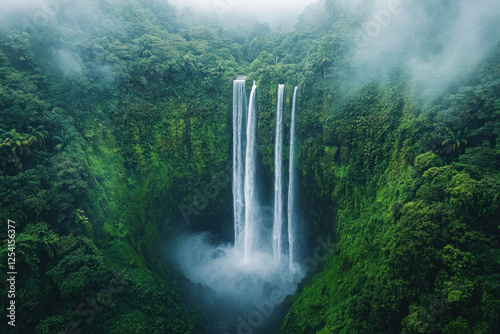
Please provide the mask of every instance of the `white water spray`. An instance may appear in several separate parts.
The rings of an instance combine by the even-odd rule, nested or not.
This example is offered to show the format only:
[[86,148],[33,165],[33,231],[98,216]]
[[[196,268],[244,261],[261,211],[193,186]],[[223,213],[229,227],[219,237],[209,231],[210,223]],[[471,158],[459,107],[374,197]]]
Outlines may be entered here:
[[275,152],[275,181],[274,214],[273,237],[273,251],[275,264],[279,265],[281,258],[282,252],[281,248],[282,242],[283,208],[283,195],[282,172],[282,153],[283,133],[282,131],[283,107],[284,85],[280,84],[278,88],[277,103],[276,133]]
[[233,83],[233,166],[233,196],[234,216],[235,238],[235,248],[240,252],[243,248],[243,233],[245,225],[244,190],[244,184],[245,170],[244,166],[245,148],[245,139],[243,135],[243,129],[246,123],[246,116],[247,102],[245,86],[245,79],[241,80],[235,80]]
[[289,175],[288,198],[288,231],[289,253],[289,264],[291,271],[294,266],[294,262],[295,258],[294,253],[295,248],[296,232],[296,223],[294,214],[295,198],[295,179],[294,170],[295,148],[295,124],[296,102],[297,93],[298,87],[296,86],[294,90],[293,100],[292,105],[291,122],[290,131],[290,144],[289,167]]
[[247,138],[245,168],[244,193],[245,205],[245,218],[244,241],[244,259],[248,260],[249,255],[252,251],[254,244],[256,244],[257,233],[256,228],[259,222],[258,207],[255,191],[256,182],[256,141],[257,119],[256,92],[257,87],[254,81],[249,100],[248,117],[246,136]]

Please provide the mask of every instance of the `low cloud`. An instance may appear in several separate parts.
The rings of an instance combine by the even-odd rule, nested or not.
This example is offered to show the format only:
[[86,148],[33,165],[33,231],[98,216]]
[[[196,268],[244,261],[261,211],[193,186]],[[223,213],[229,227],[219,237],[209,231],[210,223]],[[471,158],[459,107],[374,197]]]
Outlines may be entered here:
[[431,5],[408,0],[378,0],[371,1],[367,16],[356,37],[354,56],[354,64],[358,69],[358,79],[362,81],[385,79],[394,66],[405,69],[411,76],[415,87],[422,89],[428,94],[437,94],[448,88],[450,84],[465,77],[500,42],[500,7],[495,1],[485,0],[472,1],[462,0],[441,0]]
[[202,11],[207,15],[213,16],[225,22],[234,22],[232,19],[236,17],[243,19],[255,19],[267,23],[272,27],[280,27],[286,29],[291,29],[297,21],[297,16],[305,10],[306,6],[318,1],[316,0],[291,0],[287,1],[283,0],[274,1],[260,0],[249,1],[239,0],[211,0],[207,1],[201,0],[170,0],[171,3],[179,8],[190,7],[196,10]]

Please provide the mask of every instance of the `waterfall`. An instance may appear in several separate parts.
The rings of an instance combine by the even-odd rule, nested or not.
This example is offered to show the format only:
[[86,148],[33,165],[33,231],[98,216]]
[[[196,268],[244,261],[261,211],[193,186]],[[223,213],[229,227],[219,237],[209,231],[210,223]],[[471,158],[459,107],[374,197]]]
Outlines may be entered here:
[[[272,237],[261,236],[264,229],[261,225],[260,209],[256,191],[257,113],[256,85],[254,81],[248,102],[248,109],[245,86],[245,78],[239,78],[233,82],[233,192],[235,243],[235,248],[246,260],[258,248],[262,251],[260,241],[271,240],[274,263],[279,266],[284,253],[282,247],[287,238],[283,235],[285,213],[283,174],[282,168],[283,142],[283,111],[285,84],[278,85],[277,100],[275,150],[274,212]],[[295,199],[295,177],[294,173],[295,141],[295,122],[297,87],[295,87],[293,97],[290,132],[290,158],[287,212],[288,223],[287,227],[288,235],[289,265],[292,270],[295,260],[296,220],[294,215]]]
[[283,201],[282,168],[282,148],[283,136],[282,129],[283,107],[284,85],[280,84],[278,88],[277,103],[276,133],[275,154],[275,192],[273,238],[273,251],[275,264],[279,264],[281,256],[281,246],[282,242],[281,238],[283,221]]
[[238,251],[242,251],[243,247],[243,240],[245,220],[244,197],[244,180],[245,170],[244,166],[245,146],[245,139],[243,135],[243,131],[246,121],[246,114],[247,102],[245,86],[245,79],[241,80],[235,80],[233,83],[233,198],[234,216],[235,238],[235,246]]
[[297,93],[298,87],[296,86],[294,90],[292,106],[291,120],[290,131],[290,143],[289,166],[289,175],[288,198],[288,231],[289,253],[289,265],[291,270],[293,268],[294,258],[294,248],[296,228],[296,223],[294,220],[294,210],[295,202],[294,204],[295,196],[294,198],[295,188],[294,162],[295,152],[295,124],[296,102]]
[[[288,236],[284,220],[287,216],[285,185],[283,181],[282,159],[284,134],[283,123],[284,85],[279,85],[277,99],[276,136],[274,222],[272,203],[261,203],[259,185],[267,180],[257,180],[258,155],[257,138],[257,87],[254,81],[249,98],[246,92],[245,77],[238,77],[233,83],[233,192],[235,244],[212,244],[209,233],[181,236],[173,241],[174,259],[181,271],[194,286],[200,284],[208,289],[195,288],[198,294],[201,290],[203,294],[199,300],[207,309],[219,304],[225,310],[221,316],[217,315],[214,320],[220,323],[220,330],[213,331],[219,333],[233,325],[236,314],[246,314],[260,304],[269,315],[259,308],[262,319],[268,318],[281,302],[273,294],[278,293],[283,297],[295,293],[298,284],[306,272],[301,264],[295,244],[301,237],[296,231],[297,219],[291,209],[298,204],[293,183],[295,178],[293,173],[295,126],[295,107],[297,88],[295,89],[292,107],[290,175],[288,202]],[[286,245],[289,240],[290,264],[288,263]],[[251,324],[254,312],[249,315],[248,319]],[[264,325],[259,319],[259,324],[247,330]],[[272,189],[264,198],[272,197]]]
[[244,189],[245,211],[244,247],[244,258],[247,259],[251,252],[254,244],[256,243],[256,230],[258,214],[258,206],[255,192],[256,182],[256,142],[257,118],[256,91],[257,87],[254,81],[249,100],[248,115],[248,119],[246,133],[246,149],[245,170]]

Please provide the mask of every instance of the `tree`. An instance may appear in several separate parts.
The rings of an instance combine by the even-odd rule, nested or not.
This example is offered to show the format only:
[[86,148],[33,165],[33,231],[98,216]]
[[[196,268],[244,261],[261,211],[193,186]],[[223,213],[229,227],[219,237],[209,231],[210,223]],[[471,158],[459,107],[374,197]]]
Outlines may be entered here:
[[442,146],[443,144],[443,152],[447,154],[454,154],[456,151],[459,156],[461,147],[467,145],[467,140],[462,138],[460,138],[461,133],[460,129],[456,134],[448,128],[446,128],[447,133],[448,137],[447,139],[443,141]]
[[318,59],[317,64],[319,68],[322,68],[323,72],[324,81],[326,78],[326,67],[330,64],[331,60],[329,58],[322,56]]
[[13,154],[18,154],[22,155],[23,154],[29,155],[30,151],[29,146],[30,148],[30,143],[26,134],[18,133],[14,128],[12,130],[3,134],[1,138],[5,138],[1,145],[10,149]]
[[7,36],[7,40],[2,43],[6,48],[7,52],[10,56],[14,63],[25,68],[29,68],[33,67],[34,63],[34,55],[31,49],[28,33],[14,30]]
[[56,151],[57,150],[60,151],[65,148],[70,141],[70,136],[65,134],[63,129],[60,136],[54,136],[53,139],[54,141],[58,141],[60,143],[55,146]]
[[45,138],[49,137],[48,136],[48,132],[45,130],[43,125],[39,125],[38,127],[34,128],[30,126],[28,126],[28,139],[29,145],[34,145],[38,143],[40,143],[44,144],[45,142]]

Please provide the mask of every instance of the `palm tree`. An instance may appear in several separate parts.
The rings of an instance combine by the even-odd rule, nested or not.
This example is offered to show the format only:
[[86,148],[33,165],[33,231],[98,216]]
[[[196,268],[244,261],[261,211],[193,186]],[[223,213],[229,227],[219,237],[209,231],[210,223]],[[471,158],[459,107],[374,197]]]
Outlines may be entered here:
[[30,151],[29,149],[30,143],[29,143],[27,135],[19,133],[14,129],[10,131],[5,133],[1,136],[4,140],[1,145],[1,146],[10,148],[13,154],[21,154],[19,155],[25,154],[29,155]]
[[216,70],[217,72],[219,77],[222,77],[224,72],[225,72],[225,69],[222,63],[218,61],[217,62]]
[[45,130],[43,125],[39,125],[38,127],[34,128],[30,126],[28,126],[28,141],[30,145],[33,145],[37,143],[41,143],[44,144],[45,142],[45,138],[49,137],[48,136],[48,132]]
[[202,83],[203,87],[207,90],[210,90],[212,88],[212,84],[209,78],[205,78]]
[[326,69],[328,65],[329,65],[331,61],[330,59],[323,56],[319,56],[321,57],[317,60],[317,65],[318,67],[323,69],[324,81],[326,78]]
[[60,143],[55,146],[55,147],[56,150],[61,151],[64,147],[68,146],[67,145],[70,141],[70,136],[65,134],[63,129],[60,136],[54,136],[53,139],[54,141],[58,141]]
[[198,59],[194,56],[192,54],[188,54],[184,56],[184,67],[189,73],[194,74],[199,71],[199,66]]
[[460,138],[461,133],[460,129],[456,134],[448,128],[445,128],[447,132],[448,137],[447,139],[443,141],[442,146],[443,144],[443,152],[447,154],[454,154],[456,151],[458,155],[460,155],[460,151],[461,147],[467,145],[467,140],[462,138]]

